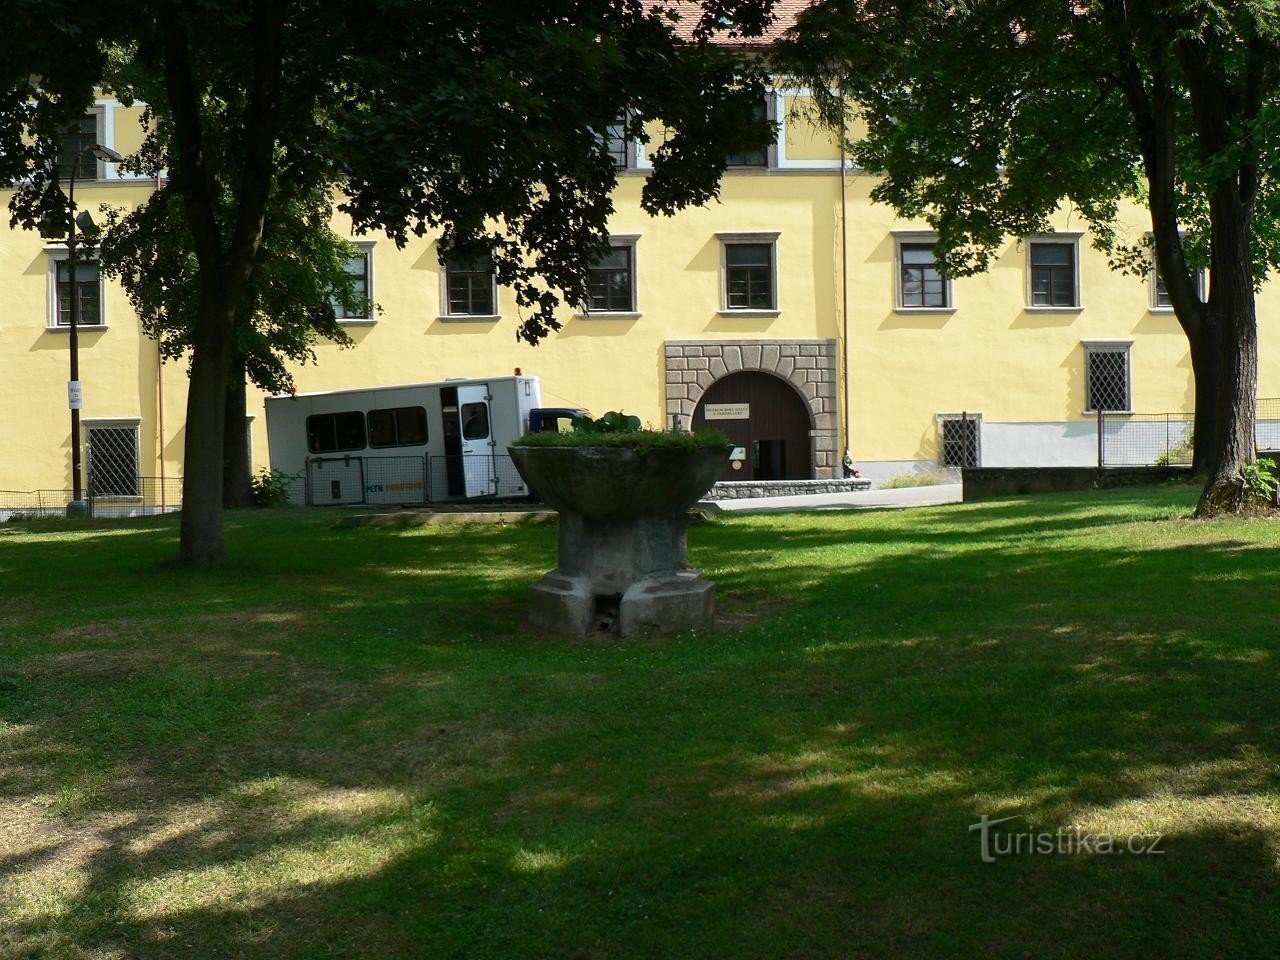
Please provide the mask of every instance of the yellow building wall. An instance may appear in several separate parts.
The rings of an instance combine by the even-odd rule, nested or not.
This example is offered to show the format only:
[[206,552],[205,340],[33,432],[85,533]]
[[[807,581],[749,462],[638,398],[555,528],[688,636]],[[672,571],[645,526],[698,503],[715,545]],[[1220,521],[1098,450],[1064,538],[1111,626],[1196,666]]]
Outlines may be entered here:
[[[624,174],[617,192],[613,232],[638,235],[636,259],[638,318],[607,319],[561,310],[563,328],[536,347],[515,340],[519,312],[508,292],[500,289],[501,320],[480,322],[442,318],[440,269],[435,237],[414,239],[401,251],[383,237],[352,238],[373,243],[372,293],[381,308],[373,325],[350,327],[354,349],[318,344],[317,363],[294,371],[299,392],[510,374],[516,367],[541,378],[543,404],[626,410],[655,425],[665,425],[664,343],[669,340],[839,340],[848,366],[848,408],[842,401],[841,440],[859,461],[925,461],[937,458],[937,413],[980,412],[987,423],[1085,421],[1083,340],[1131,339],[1133,409],[1140,412],[1188,411],[1193,401],[1187,344],[1172,314],[1151,311],[1146,280],[1109,271],[1103,258],[1081,240],[1081,310],[1072,312],[1027,311],[1027,253],[1024,243],[1008,243],[986,274],[953,281],[953,312],[926,313],[897,310],[894,231],[922,227],[897,221],[887,208],[869,202],[872,178],[854,173],[847,178],[847,223],[841,223],[840,176],[833,170],[735,172],[725,177],[719,202],[667,218],[649,218],[638,208],[643,173]],[[66,405],[67,333],[47,329],[51,295],[47,248],[35,233],[0,232],[0,370],[6,397],[0,442],[7,455],[0,473],[0,489],[66,488],[69,481],[70,439]],[[180,476],[187,365],[171,362],[159,367],[156,345],[142,336],[119,285],[105,283],[106,330],[81,334],[84,418],[140,418],[140,471],[147,476]],[[721,312],[720,233],[777,232],[778,315],[752,317]],[[1280,396],[1280,366],[1270,322],[1280,311],[1274,283],[1260,295],[1260,396]],[[150,184],[121,183],[83,185],[76,194],[88,210],[105,203],[128,208],[146,198]],[[259,468],[269,463],[262,397],[255,392],[250,401],[254,458]],[[1131,210],[1132,237],[1145,233],[1145,212]],[[841,289],[841,234],[847,235],[847,288]],[[1063,231],[1081,228],[1065,211],[1055,225]],[[845,295],[850,305],[847,342],[840,313]]]

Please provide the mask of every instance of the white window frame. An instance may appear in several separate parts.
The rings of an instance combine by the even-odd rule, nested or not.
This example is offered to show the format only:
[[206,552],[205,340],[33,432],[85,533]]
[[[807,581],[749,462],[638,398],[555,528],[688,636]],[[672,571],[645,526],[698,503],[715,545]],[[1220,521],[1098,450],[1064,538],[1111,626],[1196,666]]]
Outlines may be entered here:
[[[58,325],[57,263],[69,260],[68,252],[65,244],[49,244],[44,247],[48,263],[47,270],[47,298],[46,329],[50,332],[69,332],[70,324]],[[105,293],[105,283],[99,266],[99,322],[93,324],[77,323],[77,331],[108,330],[107,303]],[[82,250],[78,248],[78,261],[83,254],[90,254],[96,263],[98,248],[85,246]]]
[[[1158,301],[1158,267],[1156,261],[1154,248],[1152,248],[1149,255],[1148,284],[1149,297],[1148,308],[1151,313],[1162,314],[1174,314],[1175,308],[1171,305],[1161,305]],[[1205,299],[1206,283],[1206,274],[1204,270],[1196,270],[1195,275],[1195,286],[1196,294],[1202,303]]]
[[[747,317],[776,317],[781,313],[778,265],[778,247],[779,231],[753,231],[749,232],[720,232],[716,234],[719,241],[719,313],[724,316]],[[773,304],[771,308],[733,308],[728,305],[727,269],[726,255],[728,246],[737,244],[767,244],[770,248],[771,289]]]
[[376,241],[366,240],[351,241],[351,245],[364,255],[366,263],[366,298],[369,304],[369,317],[335,317],[338,324],[345,326],[371,326],[376,324],[377,320],[373,313],[375,280],[374,273],[374,253]]
[[[81,418],[82,436],[81,441],[86,454],[84,460],[85,480],[88,485],[91,481],[90,470],[92,469],[90,436],[94,429],[132,429],[134,438],[135,467],[137,471],[136,479],[140,480],[143,476],[140,444],[142,417],[106,417],[102,418]],[[94,500],[109,500],[121,502],[134,502],[143,500],[142,489],[138,488],[137,493],[130,495],[105,495],[95,496]]]
[[[1081,272],[1080,241],[1083,234],[1077,231],[1065,231],[1038,235],[1025,238],[1025,309],[1030,312],[1055,313],[1077,313],[1083,310],[1081,283]],[[1073,253],[1073,293],[1074,303],[1070,305],[1035,305],[1034,300],[1034,269],[1032,255],[1034,246],[1044,244],[1071,245]]]
[[902,251],[903,246],[924,245],[937,245],[938,237],[935,232],[928,231],[896,230],[892,232],[894,243],[894,270],[893,274],[894,290],[894,312],[905,313],[949,314],[955,312],[954,288],[950,276],[943,276],[946,304],[942,306],[908,306],[902,302],[902,272],[903,268]]
[[1134,341],[1130,339],[1097,339],[1082,341],[1083,354],[1084,414],[1092,416],[1100,412],[1091,405],[1090,370],[1090,356],[1095,353],[1121,353],[1125,359],[1125,383],[1126,405],[1124,409],[1101,411],[1107,414],[1115,413],[1124,414],[1133,412],[1132,372],[1132,348]]
[[492,314],[455,314],[450,312],[450,302],[448,286],[449,269],[448,264],[449,256],[439,258],[440,266],[440,309],[438,317],[439,321],[463,323],[471,322],[480,323],[492,323],[501,319],[500,304],[498,298],[498,286],[496,278],[496,270],[491,269],[492,302],[496,312]]
[[610,234],[609,241],[611,246],[628,248],[630,260],[631,286],[631,309],[623,311],[599,311],[590,309],[589,302],[582,305],[575,316],[588,319],[635,319],[642,316],[639,305],[639,276],[637,246],[641,234]]
[[[841,167],[841,160],[809,159],[792,159],[787,156],[786,148],[787,138],[787,127],[792,118],[792,114],[786,110],[786,97],[802,98],[813,97],[812,89],[805,87],[784,87],[773,91],[772,96],[775,122],[777,129],[775,150],[776,168],[782,170],[826,170],[839,171]],[[842,166],[846,170],[853,170],[852,162],[846,154]]]
[[781,102],[777,91],[769,91],[764,102],[765,110],[765,118],[773,127],[773,139],[765,149],[765,165],[725,165],[725,175],[734,174],[758,175],[779,168],[779,143],[782,132],[779,119],[779,106]]

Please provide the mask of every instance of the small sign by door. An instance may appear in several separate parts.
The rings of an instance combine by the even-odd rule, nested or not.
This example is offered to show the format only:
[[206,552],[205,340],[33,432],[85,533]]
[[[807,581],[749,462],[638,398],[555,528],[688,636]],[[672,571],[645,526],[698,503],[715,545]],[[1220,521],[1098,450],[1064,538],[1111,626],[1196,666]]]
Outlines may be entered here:
[[705,404],[703,412],[705,420],[726,420],[749,419],[750,415],[750,403],[726,403],[722,404]]

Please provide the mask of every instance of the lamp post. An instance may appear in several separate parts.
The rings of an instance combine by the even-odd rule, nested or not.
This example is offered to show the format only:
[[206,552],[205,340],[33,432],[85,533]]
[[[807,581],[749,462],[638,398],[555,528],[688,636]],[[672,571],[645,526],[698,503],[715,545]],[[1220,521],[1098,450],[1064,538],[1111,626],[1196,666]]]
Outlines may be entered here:
[[[69,173],[68,194],[69,227],[67,241],[67,259],[69,290],[69,342],[70,364],[68,394],[71,424],[72,476],[72,500],[67,507],[67,516],[78,516],[86,514],[86,506],[83,496],[80,433],[80,413],[83,403],[83,394],[79,376],[78,336],[79,304],[77,281],[78,265],[77,226],[90,233],[95,227],[88,211],[75,214],[74,187],[84,154],[92,154],[96,160],[117,163],[124,159],[120,154],[102,145],[95,143],[81,146],[76,154]],[[55,271],[55,308],[59,296]]]

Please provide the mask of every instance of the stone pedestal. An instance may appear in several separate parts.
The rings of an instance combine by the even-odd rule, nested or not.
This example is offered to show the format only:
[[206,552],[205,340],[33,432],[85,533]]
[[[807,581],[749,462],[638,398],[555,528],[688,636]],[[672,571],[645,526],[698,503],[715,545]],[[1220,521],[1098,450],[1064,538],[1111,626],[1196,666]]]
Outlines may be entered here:
[[638,450],[624,447],[512,447],[513,460],[529,485],[560,512],[559,565],[530,588],[529,621],[539,629],[578,636],[615,633],[624,637],[677,632],[709,626],[714,613],[714,584],[687,566],[687,509],[708,489],[727,461],[728,449],[711,448]]

